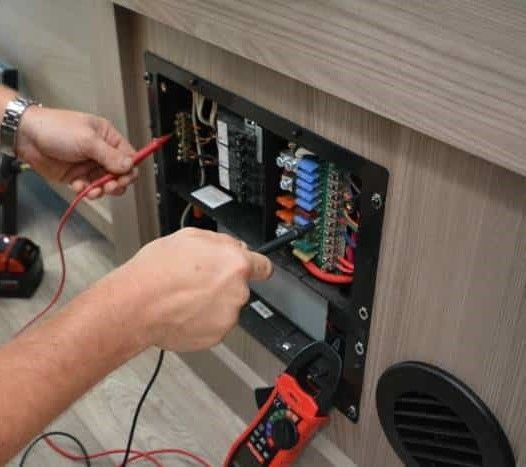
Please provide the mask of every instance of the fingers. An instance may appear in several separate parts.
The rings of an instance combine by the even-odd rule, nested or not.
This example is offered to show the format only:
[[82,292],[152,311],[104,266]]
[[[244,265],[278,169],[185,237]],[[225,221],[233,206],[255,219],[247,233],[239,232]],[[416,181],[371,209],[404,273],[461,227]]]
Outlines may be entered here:
[[86,196],[88,199],[93,200],[101,197],[103,193],[103,192],[102,188],[98,187],[89,191]]
[[248,250],[248,245],[243,241],[239,239],[235,238],[230,235],[223,233],[219,233],[212,231],[203,229],[193,228],[186,228],[185,230],[192,234],[192,235],[207,239],[207,240],[228,245],[236,246],[246,250]]
[[245,251],[244,254],[250,265],[249,280],[261,281],[269,279],[272,274],[273,270],[272,262],[265,256],[258,253],[249,251]]
[[123,194],[128,186],[136,180],[138,176],[138,169],[134,168],[130,173],[119,177],[116,179],[106,183],[103,187],[104,194],[117,196]]
[[[138,169],[134,168],[132,171],[115,179],[107,183],[100,189],[91,190],[87,196],[91,199],[94,199],[103,195],[103,194],[107,195],[120,196],[126,191],[127,186],[134,182],[138,177]],[[84,190],[87,186],[98,178],[104,175],[105,171],[99,167],[91,167],[88,173],[78,177],[70,183],[70,188],[79,193]]]
[[233,246],[239,249],[245,260],[248,264],[247,273],[247,280],[252,280],[259,281],[269,279],[272,274],[273,270],[272,262],[265,256],[255,252],[249,251],[247,244],[243,241],[226,234],[213,232],[208,230],[193,228],[187,228],[180,232],[186,231],[186,233],[196,237],[202,238],[214,243],[232,247]]
[[129,173],[133,166],[132,154],[115,148],[110,145],[102,139],[97,139],[91,144],[89,157],[97,162],[109,172],[117,175]]

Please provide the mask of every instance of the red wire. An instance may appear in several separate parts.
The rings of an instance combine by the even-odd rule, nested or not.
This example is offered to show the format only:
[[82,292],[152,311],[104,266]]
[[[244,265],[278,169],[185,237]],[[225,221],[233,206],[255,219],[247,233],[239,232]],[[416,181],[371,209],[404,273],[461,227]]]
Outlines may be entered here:
[[[60,447],[49,438],[45,438],[45,442],[56,452],[62,456],[70,460],[75,461],[80,461],[88,459],[92,460],[103,457],[116,454],[122,454],[127,450],[123,449],[117,449],[104,451],[90,455],[86,458],[85,456],[81,455],[77,455],[69,452]],[[145,458],[153,463],[157,467],[163,467],[163,465],[153,457],[151,455],[149,452],[144,452],[135,450],[131,450],[130,452],[137,455],[130,459],[128,463],[134,459]]]
[[[135,455],[128,460],[127,464],[131,463],[143,458],[148,460],[158,467],[163,467],[163,465],[156,459],[152,456],[164,454],[178,454],[190,458],[205,467],[211,467],[211,465],[197,455],[183,449],[157,449],[148,451],[131,450],[131,453]],[[75,461],[87,460],[85,456],[73,454],[61,448],[48,438],[45,438],[46,443],[56,452],[68,459]],[[87,458],[91,460],[112,455],[125,453],[125,449],[113,449],[89,455]]]
[[346,268],[351,270],[352,273],[354,270],[354,264],[345,258],[342,257],[338,257],[337,259],[340,264]]
[[320,269],[314,262],[311,261],[307,262],[303,262],[304,267],[306,268],[308,272],[318,279],[325,282],[335,284],[349,284],[353,282],[353,277],[349,275],[337,274],[329,273]]
[[[74,198],[61,218],[56,233],[56,241],[60,259],[61,273],[59,284],[55,292],[47,306],[24,325],[15,335],[15,337],[21,334],[37,321],[50,311],[57,302],[62,294],[66,279],[67,274],[64,251],[61,240],[61,235],[64,227],[77,206],[87,195],[91,190],[101,187],[117,177],[112,174],[106,174],[93,182]],[[163,467],[161,463],[152,456],[158,454],[179,454],[190,458],[199,463],[205,467],[212,467],[207,462],[198,456],[192,453],[182,449],[156,449],[158,450],[144,451],[132,450],[131,453],[135,455],[126,462],[128,463],[144,458],[151,462],[157,467]],[[173,135],[169,134],[155,139],[134,154],[133,161],[133,165],[136,166],[145,159],[163,146]],[[46,443],[56,452],[66,458],[76,461],[86,460],[84,456],[79,456],[63,449],[48,438],[45,438]],[[123,454],[126,449],[114,449],[93,454],[87,457],[90,459],[94,459],[114,454]]]
[[[66,278],[66,267],[64,253],[61,238],[62,230],[77,206],[88,193],[93,189],[101,187],[117,177],[112,174],[106,174],[93,182],[80,193],[76,196],[67,209],[60,220],[56,235],[56,241],[60,258],[61,268],[61,275],[58,287],[50,301],[46,307],[23,326],[15,335],[15,337],[19,335],[41,318],[56,304],[62,294]],[[161,137],[153,139],[150,143],[135,153],[133,159],[134,167],[165,144],[173,135],[169,134]]]

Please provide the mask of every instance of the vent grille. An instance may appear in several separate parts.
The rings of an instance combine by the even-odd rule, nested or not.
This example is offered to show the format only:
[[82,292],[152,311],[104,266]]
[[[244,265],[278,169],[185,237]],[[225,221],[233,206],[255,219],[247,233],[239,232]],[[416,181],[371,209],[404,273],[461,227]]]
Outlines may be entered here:
[[472,390],[452,375],[434,366],[421,362],[400,362],[385,370],[379,381],[376,392],[376,401],[379,418],[386,436],[394,450],[405,465],[415,467],[516,467],[514,455],[506,435],[495,417],[484,403]]
[[483,467],[481,451],[475,438],[464,421],[447,406],[428,394],[410,392],[400,396],[395,400],[394,409],[394,423],[400,439],[408,453],[423,467]]

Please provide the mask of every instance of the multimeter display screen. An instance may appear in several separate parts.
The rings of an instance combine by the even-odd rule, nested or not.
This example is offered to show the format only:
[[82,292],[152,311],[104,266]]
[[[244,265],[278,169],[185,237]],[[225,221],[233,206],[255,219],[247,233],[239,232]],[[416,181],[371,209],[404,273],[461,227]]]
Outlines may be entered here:
[[231,467],[261,467],[261,465],[258,461],[252,454],[246,445],[242,445],[236,455],[236,459],[232,461]]

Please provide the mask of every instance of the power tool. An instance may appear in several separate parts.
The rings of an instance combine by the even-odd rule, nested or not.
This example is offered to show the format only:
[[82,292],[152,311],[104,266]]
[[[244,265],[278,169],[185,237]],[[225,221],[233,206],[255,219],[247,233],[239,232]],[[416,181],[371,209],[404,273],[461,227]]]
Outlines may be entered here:
[[259,411],[244,433],[234,443],[224,463],[224,467],[233,467],[290,466],[298,457],[316,432],[329,421],[329,414],[342,372],[342,362],[338,353],[326,342],[315,342],[302,350],[292,361],[283,374],[278,377],[274,387],[255,390]]
[[0,235],[0,297],[9,297],[28,298],[32,296],[42,280],[44,268],[40,248],[27,238],[15,236]]

